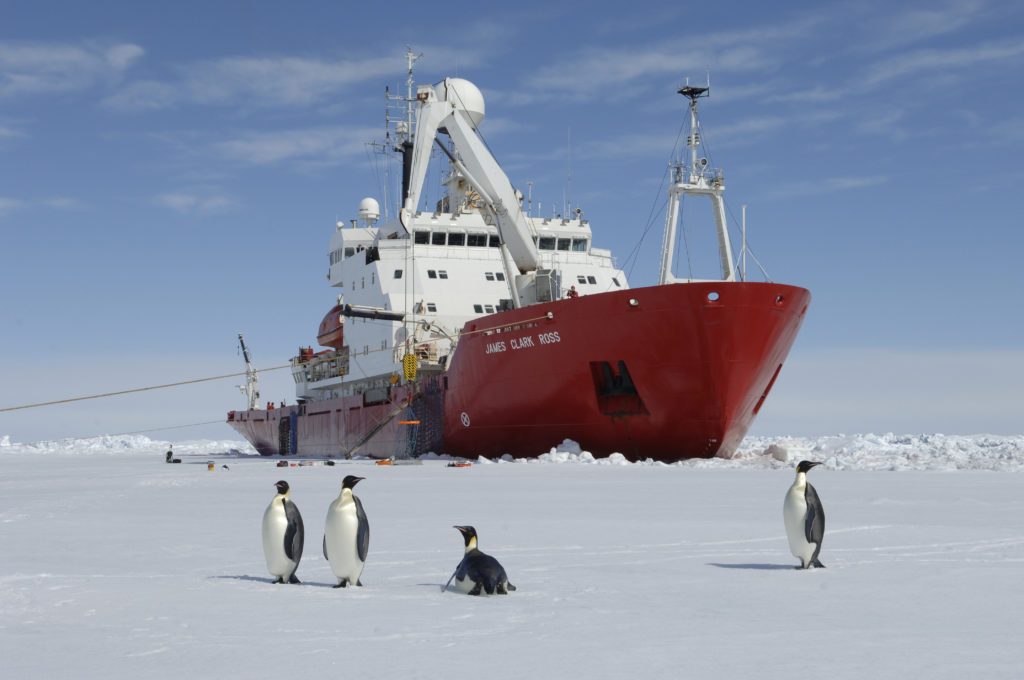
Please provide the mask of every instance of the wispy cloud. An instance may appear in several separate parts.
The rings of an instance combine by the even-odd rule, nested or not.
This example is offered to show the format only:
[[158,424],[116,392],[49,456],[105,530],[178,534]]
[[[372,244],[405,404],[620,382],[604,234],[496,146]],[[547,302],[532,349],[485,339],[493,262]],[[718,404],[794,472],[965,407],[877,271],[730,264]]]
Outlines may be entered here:
[[154,201],[159,205],[171,209],[183,214],[196,215],[206,215],[222,213],[231,209],[236,205],[236,201],[227,196],[205,193],[173,192],[159,195]]
[[[887,16],[885,21],[871,22],[872,30],[859,45],[861,50],[876,51],[895,48],[954,33],[975,22],[986,13],[989,4],[981,0],[954,0],[946,3],[936,3],[931,6],[922,8],[901,9],[897,7]],[[874,8],[860,8],[863,12],[878,11]]]
[[215,150],[228,159],[249,164],[265,165],[289,161],[339,162],[363,154],[366,142],[379,135],[380,130],[373,128],[355,128],[337,126],[287,130],[275,132],[251,132],[215,145]]
[[1021,58],[1024,54],[1024,40],[1016,40],[1011,42],[986,44],[962,48],[917,50],[878,62],[869,69],[863,81],[865,85],[874,86],[893,80],[918,75],[923,73],[974,67],[989,62],[1007,61]]
[[809,33],[820,21],[812,16],[780,24],[711,34],[701,37],[699,51],[694,50],[688,34],[655,44],[639,44],[587,49],[561,62],[542,69],[526,80],[526,94],[507,95],[512,103],[526,103],[530,97],[556,96],[560,95],[586,98],[621,95],[620,88],[665,77],[680,78],[685,72],[700,76],[709,65],[717,72],[763,72],[771,70],[782,61],[780,51],[795,40]]
[[110,84],[116,82],[145,52],[140,46],[129,43],[106,45],[87,43],[81,44],[35,43],[0,41],[0,97],[8,97],[84,90],[99,84]]
[[[355,86],[368,81],[382,81],[401,72],[400,66],[404,60],[399,54],[392,52],[364,58],[319,58],[283,55],[273,56],[234,56],[179,65],[172,68],[173,75],[165,80],[148,79],[130,82],[103,101],[108,108],[125,111],[141,111],[161,109],[184,104],[225,105],[241,103],[260,106],[298,107],[335,100]],[[480,62],[483,50],[470,47],[461,50],[439,47],[430,50],[432,61],[447,59],[448,63],[474,64]]]
[[861,189],[882,184],[888,181],[888,176],[855,176],[824,178],[811,181],[784,184],[772,191],[771,198],[791,198],[799,196],[806,196],[826,194],[844,191]]
[[24,202],[18,199],[16,199],[0,196],[0,217],[15,211],[24,206]]

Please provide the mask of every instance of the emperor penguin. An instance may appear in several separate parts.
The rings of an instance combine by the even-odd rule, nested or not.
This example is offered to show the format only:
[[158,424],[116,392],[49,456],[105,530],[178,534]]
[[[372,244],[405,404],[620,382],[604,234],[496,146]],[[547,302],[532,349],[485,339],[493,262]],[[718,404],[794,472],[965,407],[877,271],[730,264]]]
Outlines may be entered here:
[[288,483],[284,480],[276,482],[277,493],[265,511],[262,524],[262,542],[268,570],[271,575],[277,577],[276,583],[300,583],[295,574],[301,558],[304,544],[304,527],[302,518],[296,506],[290,498],[290,488]]
[[343,588],[350,584],[361,586],[360,576],[368,553],[369,535],[368,521],[360,500],[353,492],[353,487],[364,478],[348,474],[343,480],[340,496],[331,503],[327,512],[323,545],[324,555],[338,580],[336,588]]
[[489,595],[497,593],[503,595],[516,590],[515,586],[508,582],[508,578],[504,569],[496,559],[478,550],[477,531],[471,526],[455,526],[462,534],[465,544],[464,556],[451,577],[442,590],[446,590],[454,579],[457,591],[471,595],[481,595],[483,591]]
[[808,470],[822,463],[803,460],[796,467],[796,478],[786,494],[783,508],[785,525],[791,553],[801,561],[801,570],[813,567],[825,568],[818,558],[823,538],[825,523],[825,517],[822,504],[813,486],[807,482],[806,477]]

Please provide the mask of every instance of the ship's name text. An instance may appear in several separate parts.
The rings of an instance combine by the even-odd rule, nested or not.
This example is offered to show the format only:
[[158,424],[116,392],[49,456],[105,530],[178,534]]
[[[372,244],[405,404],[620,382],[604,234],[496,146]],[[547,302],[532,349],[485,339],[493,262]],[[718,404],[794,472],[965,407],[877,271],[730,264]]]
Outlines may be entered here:
[[510,339],[507,343],[504,340],[486,343],[485,354],[491,354],[505,352],[511,348],[513,350],[532,349],[540,345],[548,345],[558,343],[561,341],[558,331],[539,333],[537,336],[530,335],[522,337]]

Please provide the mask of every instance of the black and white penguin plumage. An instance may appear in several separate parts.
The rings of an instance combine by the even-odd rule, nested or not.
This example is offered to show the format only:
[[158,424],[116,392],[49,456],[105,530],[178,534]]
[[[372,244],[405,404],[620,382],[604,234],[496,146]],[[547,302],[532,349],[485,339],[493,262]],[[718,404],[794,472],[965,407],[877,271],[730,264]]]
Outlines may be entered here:
[[802,562],[799,568],[806,569],[812,567],[825,567],[818,558],[824,534],[825,518],[822,504],[813,486],[807,482],[806,476],[808,471],[821,463],[804,460],[799,463],[796,470],[796,478],[787,493],[784,502],[784,520],[791,553]]
[[454,526],[462,533],[465,544],[465,554],[452,576],[442,590],[446,590],[454,579],[457,591],[471,595],[492,594],[506,594],[510,591],[515,591],[516,587],[509,582],[505,570],[497,560],[479,550],[476,530],[471,526]]
[[287,482],[279,480],[276,484],[277,493],[264,513],[262,525],[262,542],[268,570],[271,575],[277,577],[276,583],[300,583],[295,574],[302,556],[304,541],[304,527],[302,518],[296,506],[290,499],[290,488]]
[[338,580],[336,587],[345,587],[350,584],[362,586],[360,578],[368,552],[369,536],[369,526],[361,501],[353,492],[353,487],[364,478],[348,474],[344,479],[339,497],[330,504],[326,517],[323,547],[324,555]]

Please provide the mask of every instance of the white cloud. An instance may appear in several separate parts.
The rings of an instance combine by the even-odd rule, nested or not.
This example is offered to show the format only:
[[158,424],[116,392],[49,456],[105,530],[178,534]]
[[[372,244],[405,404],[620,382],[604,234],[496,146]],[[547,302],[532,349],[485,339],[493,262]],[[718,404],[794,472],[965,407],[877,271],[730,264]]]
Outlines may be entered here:
[[791,198],[801,196],[818,195],[865,188],[882,184],[888,181],[888,176],[861,176],[859,177],[841,177],[823,178],[810,181],[784,184],[771,192],[771,198]]
[[183,214],[194,214],[205,215],[221,213],[233,208],[236,204],[234,200],[226,196],[197,193],[173,192],[162,194],[156,197],[157,204],[174,210]]
[[84,90],[99,84],[109,84],[119,79],[131,65],[143,55],[144,50],[137,45],[129,43],[110,45],[87,44],[29,43],[0,41],[0,96],[30,95]]
[[998,44],[987,44],[965,48],[945,49],[927,49],[917,50],[878,62],[871,67],[863,81],[865,85],[874,86],[896,79],[918,75],[922,73],[973,67],[981,63],[1004,61],[1020,58],[1024,53],[1024,40]]
[[252,132],[216,145],[215,149],[229,159],[257,165],[263,165],[289,161],[322,161],[335,162],[361,155],[365,152],[365,143],[379,135],[380,130],[373,128],[355,128],[338,126],[268,132]]
[[25,205],[23,201],[16,199],[0,196],[0,218],[7,214],[21,208]]

